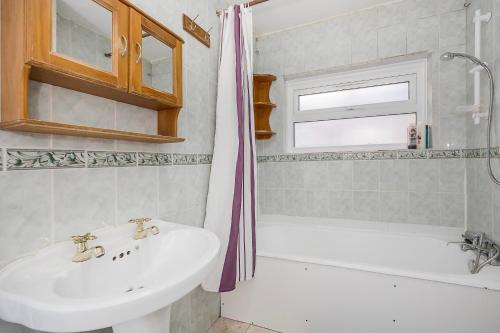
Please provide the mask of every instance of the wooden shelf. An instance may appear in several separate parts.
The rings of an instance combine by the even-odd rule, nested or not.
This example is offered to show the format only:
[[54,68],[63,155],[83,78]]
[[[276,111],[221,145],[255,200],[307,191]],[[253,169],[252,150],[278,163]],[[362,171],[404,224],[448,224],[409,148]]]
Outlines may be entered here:
[[277,134],[271,130],[270,121],[270,116],[276,105],[270,101],[270,95],[269,97],[272,82],[276,80],[275,76],[268,74],[254,74],[254,111],[255,125],[256,139],[261,140],[266,140]]
[[153,143],[174,143],[183,142],[185,139],[177,137],[164,136],[160,135],[153,135],[121,131],[117,130],[97,128],[84,126],[74,125],[43,121],[31,119],[24,120],[17,120],[4,122],[0,122],[0,129],[6,130],[47,134],[66,135],[70,136],[89,137],[107,139],[126,140],[131,141]]
[[272,103],[264,102],[254,102],[254,107],[257,108],[276,108],[276,104]]
[[41,82],[92,95],[120,102],[158,111],[178,107],[178,105],[170,103],[164,100],[156,99],[146,96],[138,94],[130,93],[126,90],[120,89],[85,77],[74,73],[66,72],[60,69],[50,65],[32,61],[29,64],[29,79]]
[[257,79],[259,81],[265,81],[272,82],[276,80],[276,76],[275,76],[271,74],[254,74],[254,79]]
[[256,139],[260,140],[264,140],[269,139],[274,135],[276,134],[276,133],[272,131],[260,130],[256,130]]

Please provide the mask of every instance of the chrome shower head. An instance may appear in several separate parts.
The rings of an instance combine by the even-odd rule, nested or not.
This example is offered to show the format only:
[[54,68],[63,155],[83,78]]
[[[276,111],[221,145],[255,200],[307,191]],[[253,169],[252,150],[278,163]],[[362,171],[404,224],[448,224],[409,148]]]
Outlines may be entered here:
[[447,52],[443,54],[442,54],[440,58],[443,61],[450,61],[454,59],[455,58],[455,54],[451,52]]
[[442,54],[440,58],[443,61],[449,61],[454,60],[456,57],[466,59],[486,69],[490,70],[490,69],[487,64],[483,62],[479,59],[471,55],[460,53],[447,52],[443,54]]
[[[465,59],[470,61],[476,65],[481,67],[485,70],[488,75],[490,84],[489,86],[490,94],[490,99],[488,115],[487,138],[487,151],[490,151],[491,147],[492,133],[493,120],[494,112],[495,90],[495,82],[492,70],[486,63],[474,56],[462,53],[445,52],[447,53],[442,54],[440,58],[443,61],[450,61],[457,57]],[[500,185],[500,176],[498,179],[495,175],[492,168],[491,159],[491,154],[487,154],[487,163],[488,173],[493,182],[497,185]]]

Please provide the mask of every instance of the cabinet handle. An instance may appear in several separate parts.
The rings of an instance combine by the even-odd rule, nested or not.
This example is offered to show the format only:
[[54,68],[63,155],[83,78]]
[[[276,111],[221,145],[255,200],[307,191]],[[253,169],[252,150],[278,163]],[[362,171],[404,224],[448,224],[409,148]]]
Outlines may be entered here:
[[142,59],[142,45],[140,43],[136,43],[137,47],[139,51],[136,61],[136,63],[139,63]]
[[128,39],[123,35],[122,34],[121,39],[123,48],[122,48],[121,52],[121,56],[124,57],[126,56],[128,49]]

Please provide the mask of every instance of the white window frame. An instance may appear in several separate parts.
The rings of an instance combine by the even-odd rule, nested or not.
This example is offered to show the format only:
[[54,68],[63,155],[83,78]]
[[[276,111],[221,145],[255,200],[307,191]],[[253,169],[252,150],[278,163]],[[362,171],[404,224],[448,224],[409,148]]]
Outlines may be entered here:
[[[286,80],[285,84],[287,104],[287,110],[285,130],[285,150],[290,153],[344,151],[405,149],[406,147],[394,145],[334,146],[326,147],[296,148],[294,144],[295,137],[294,132],[295,123],[304,122],[366,117],[415,113],[417,117],[417,124],[419,128],[425,124],[429,124],[428,109],[428,59],[424,58],[386,65],[380,65],[368,68],[304,78]],[[403,82],[409,82],[410,93],[409,100],[405,101],[323,109],[315,110],[299,111],[299,96],[309,94],[374,86]]]

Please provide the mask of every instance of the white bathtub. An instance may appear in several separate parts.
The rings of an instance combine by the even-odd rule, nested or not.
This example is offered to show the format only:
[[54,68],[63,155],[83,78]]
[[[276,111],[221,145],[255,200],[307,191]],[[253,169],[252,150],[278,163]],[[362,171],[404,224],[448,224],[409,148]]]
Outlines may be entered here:
[[445,333],[500,332],[500,267],[485,267],[478,275],[472,275],[468,272],[467,263],[472,257],[472,253],[463,253],[457,245],[446,246],[446,242],[460,240],[461,230],[453,228],[419,227],[408,225],[389,224],[340,220],[319,220],[284,217],[266,217],[258,224],[258,256],[256,276],[254,280],[238,284],[236,292],[222,294],[222,316],[251,323],[285,333],[386,333],[390,332],[419,333]]

